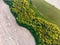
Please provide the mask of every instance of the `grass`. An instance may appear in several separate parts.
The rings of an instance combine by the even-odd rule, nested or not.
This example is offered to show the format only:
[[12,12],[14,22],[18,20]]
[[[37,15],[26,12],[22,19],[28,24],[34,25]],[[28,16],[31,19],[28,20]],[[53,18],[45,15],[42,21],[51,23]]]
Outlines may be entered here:
[[58,25],[60,28],[60,10],[59,10],[50,4],[43,0],[31,0],[33,5],[36,10],[38,10],[39,13],[42,14],[42,18],[43,17],[48,20],[48,21]]
[[[29,29],[29,30],[32,34],[33,35],[36,42],[36,45],[60,45],[60,41],[59,43],[60,39],[60,36],[59,38],[60,34],[60,30],[57,26],[57,25],[51,23],[45,20],[44,17],[40,16],[42,15],[38,13],[36,9],[31,5],[33,4],[29,5],[31,4],[27,1],[29,0],[11,0],[13,1],[9,1],[12,3],[7,3],[7,0],[6,2],[10,7],[11,12],[12,12],[16,19],[17,23],[21,26],[25,27],[25,28]],[[10,4],[11,4],[11,5],[10,6]]]

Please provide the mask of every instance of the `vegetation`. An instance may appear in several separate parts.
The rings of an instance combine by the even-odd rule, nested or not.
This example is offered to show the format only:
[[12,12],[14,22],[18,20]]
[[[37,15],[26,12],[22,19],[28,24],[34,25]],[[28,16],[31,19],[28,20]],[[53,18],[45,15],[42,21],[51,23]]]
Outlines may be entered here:
[[[58,26],[47,21],[42,18],[36,16],[36,12],[30,7],[30,2],[29,4],[28,0],[14,0],[8,1],[9,2],[10,2],[12,3],[7,3],[7,2],[7,1],[3,0],[10,6],[10,9],[11,11],[15,17],[18,24],[29,29],[30,33],[31,32],[35,39],[36,43],[36,45],[60,45],[60,31],[58,27],[56,27]],[[10,5],[10,4],[11,4],[12,5]]]
[[[52,5],[48,3],[44,0],[31,0],[33,7],[37,10],[38,10],[39,13],[42,14],[43,17],[49,21],[53,23],[58,25],[60,29],[60,10],[59,10],[55,7]],[[41,15],[40,14],[40,16],[41,16]]]

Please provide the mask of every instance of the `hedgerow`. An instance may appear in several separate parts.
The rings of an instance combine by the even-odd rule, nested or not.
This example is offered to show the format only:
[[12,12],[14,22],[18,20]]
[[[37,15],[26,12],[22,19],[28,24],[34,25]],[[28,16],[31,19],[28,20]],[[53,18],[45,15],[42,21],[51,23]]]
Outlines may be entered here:
[[[36,45],[60,45],[60,30],[57,26],[57,25],[51,23],[41,18],[35,16],[35,12],[36,13],[30,6],[30,2],[29,4],[28,0],[10,0],[12,1],[7,1],[10,2],[11,3],[7,3],[7,2],[6,0],[5,2],[9,5],[11,11],[15,17],[18,24],[22,26],[27,28],[27,30],[28,28],[30,32],[31,32],[35,39],[36,43]],[[11,5],[10,6],[10,4],[11,4]]]

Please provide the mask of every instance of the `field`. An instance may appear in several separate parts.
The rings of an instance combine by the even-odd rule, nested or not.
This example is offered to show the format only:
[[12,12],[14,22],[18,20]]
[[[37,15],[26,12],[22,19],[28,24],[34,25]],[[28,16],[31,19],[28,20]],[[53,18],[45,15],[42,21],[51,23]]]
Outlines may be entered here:
[[43,0],[37,0],[39,1],[35,0],[31,0],[33,5],[36,10],[38,10],[38,11],[42,17],[43,17],[48,20],[48,21],[58,25],[60,28],[60,10],[59,10],[50,4]]
[[[52,7],[49,13],[48,13],[48,10],[44,9],[47,8],[46,5],[48,5],[48,3],[46,3],[45,7],[43,7],[45,2],[46,1],[40,0],[41,3],[44,3],[41,5],[41,9],[36,8],[37,6],[36,5],[32,5],[32,4],[34,1],[32,2],[30,0],[28,1],[28,0],[12,0],[12,1],[8,1],[9,2],[5,1],[9,6],[12,13],[15,16],[16,22],[21,26],[22,26],[26,28],[32,33],[33,36],[33,35],[36,42],[36,45],[60,45],[60,29],[58,28],[58,26],[52,23],[49,23],[53,21],[55,23],[54,20],[50,19],[53,18],[54,16],[50,17],[53,14],[53,15],[55,15],[55,13],[56,13],[56,15],[60,15],[58,12],[59,12],[59,10],[55,9]],[[50,13],[51,15],[49,15],[50,18],[47,18],[48,15],[46,15]],[[55,12],[54,10],[57,10],[58,12]],[[36,1],[35,3],[37,3]],[[39,10],[41,10],[40,12]],[[36,6],[36,7],[33,6]],[[43,13],[43,12],[45,12]],[[58,17],[60,17],[58,16]],[[30,3],[29,2],[30,2]],[[40,6],[39,7],[40,7]],[[49,7],[49,6],[48,6]],[[43,8],[42,8],[43,7]],[[54,10],[53,9],[54,9]],[[46,10],[46,11],[45,10]],[[53,10],[53,11],[52,10]],[[52,12],[51,11],[52,11]],[[52,13],[52,14],[51,14]],[[48,20],[48,21],[47,21]]]

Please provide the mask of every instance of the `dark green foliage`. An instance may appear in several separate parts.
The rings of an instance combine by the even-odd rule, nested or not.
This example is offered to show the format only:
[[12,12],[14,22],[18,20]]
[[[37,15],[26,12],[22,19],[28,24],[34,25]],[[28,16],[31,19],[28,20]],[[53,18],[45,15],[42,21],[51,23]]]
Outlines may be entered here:
[[40,16],[44,17],[45,19],[53,23],[58,25],[60,28],[60,10],[55,7],[55,6],[50,4],[44,0],[31,0],[32,4],[35,9],[36,10],[40,13],[38,14],[42,14]]
[[30,2],[29,4],[28,0],[13,0],[12,3],[13,3],[11,7],[10,5],[10,9],[11,11],[14,15],[18,24],[22,26],[27,28],[27,30],[28,28],[30,32],[31,32],[35,39],[36,43],[36,45],[60,45],[60,31],[58,27],[54,24],[50,23],[43,19],[38,17],[36,17],[36,15],[34,11],[30,6]]

